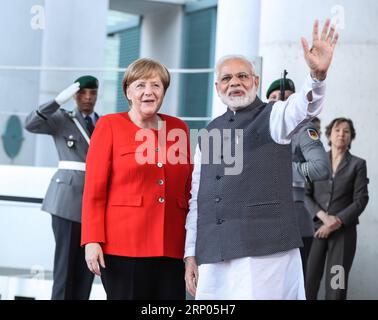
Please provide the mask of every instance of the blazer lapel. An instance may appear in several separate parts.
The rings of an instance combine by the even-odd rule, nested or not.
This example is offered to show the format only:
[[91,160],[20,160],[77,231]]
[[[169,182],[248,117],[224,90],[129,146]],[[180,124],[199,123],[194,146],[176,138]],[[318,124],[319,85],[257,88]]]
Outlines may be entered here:
[[335,174],[336,175],[344,169],[348,164],[351,158],[351,155],[349,151],[347,151],[344,156],[339,165],[338,166],[338,167]]

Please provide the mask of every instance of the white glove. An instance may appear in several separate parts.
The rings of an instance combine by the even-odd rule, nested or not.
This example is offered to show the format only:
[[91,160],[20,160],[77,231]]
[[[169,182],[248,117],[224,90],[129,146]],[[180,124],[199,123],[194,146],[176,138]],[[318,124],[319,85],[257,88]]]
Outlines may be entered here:
[[58,95],[55,99],[55,100],[60,106],[65,103],[72,98],[74,94],[75,94],[80,90],[80,86],[79,82],[75,82],[75,83],[71,85],[58,94]]

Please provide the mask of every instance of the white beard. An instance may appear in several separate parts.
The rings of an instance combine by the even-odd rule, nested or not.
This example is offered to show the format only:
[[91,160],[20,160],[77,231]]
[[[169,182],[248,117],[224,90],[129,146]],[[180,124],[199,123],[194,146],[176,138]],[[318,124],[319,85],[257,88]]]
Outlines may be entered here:
[[246,93],[246,94],[247,95],[234,97],[225,95],[219,92],[219,96],[222,102],[230,108],[230,109],[234,111],[242,109],[248,106],[256,99],[257,93],[257,87],[253,86],[252,90]]

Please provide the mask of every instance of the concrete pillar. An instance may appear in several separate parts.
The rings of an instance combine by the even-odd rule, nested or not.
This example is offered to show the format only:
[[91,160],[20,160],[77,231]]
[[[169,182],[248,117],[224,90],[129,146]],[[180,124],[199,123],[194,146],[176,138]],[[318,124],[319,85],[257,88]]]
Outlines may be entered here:
[[[149,57],[157,60],[164,64],[170,69],[175,69],[180,68],[182,40],[181,38],[183,23],[183,10],[182,6],[178,5],[163,9],[161,11],[148,13],[143,16],[141,32],[141,57]],[[178,74],[171,74],[172,78],[170,87],[167,92],[161,112],[170,114],[177,114],[179,107],[179,78]]]
[[[216,41],[215,58],[215,64],[221,56],[232,54],[241,54],[252,60],[258,56],[259,50],[260,18],[260,0],[218,0]],[[214,86],[212,117],[218,116],[225,112],[226,108],[220,100]]]

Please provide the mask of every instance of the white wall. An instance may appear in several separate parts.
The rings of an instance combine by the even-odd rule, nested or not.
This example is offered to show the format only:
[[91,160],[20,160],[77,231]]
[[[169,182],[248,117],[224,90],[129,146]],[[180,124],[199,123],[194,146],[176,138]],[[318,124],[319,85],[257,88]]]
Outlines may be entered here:
[[[215,63],[223,56],[233,54],[238,54],[243,55],[249,59],[253,60],[259,54],[259,32],[261,4],[261,0],[218,0],[216,37]],[[226,106],[220,100],[214,86],[213,98],[212,117],[214,118],[222,114],[226,111]]]
[[377,215],[378,209],[378,168],[377,164],[378,154],[377,143],[374,138],[377,134],[375,129],[378,122],[378,110],[376,104],[378,93],[376,89],[376,78],[378,71],[378,2],[374,0],[363,0],[358,2],[351,0],[325,0],[321,1],[291,0],[263,0],[261,14],[260,53],[263,57],[263,93],[265,93],[270,83],[279,77],[285,67],[289,72],[288,77],[294,80],[298,88],[308,73],[308,69],[303,58],[300,37],[304,36],[311,41],[311,36],[313,20],[318,17],[323,23],[326,17],[333,17],[332,11],[338,4],[344,11],[344,29],[340,30],[341,34],[339,42],[335,52],[333,63],[327,79],[327,95],[325,107],[320,116],[323,128],[335,117],[343,116],[351,118],[354,122],[356,128],[357,136],[350,152],[367,160],[368,169],[370,198],[367,208],[361,217],[358,229],[358,247],[350,278],[349,299],[378,299],[378,279],[375,274],[378,269],[378,248],[377,241],[378,219]]

